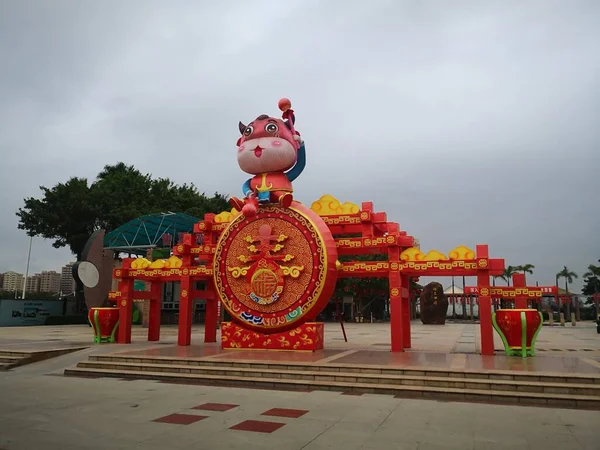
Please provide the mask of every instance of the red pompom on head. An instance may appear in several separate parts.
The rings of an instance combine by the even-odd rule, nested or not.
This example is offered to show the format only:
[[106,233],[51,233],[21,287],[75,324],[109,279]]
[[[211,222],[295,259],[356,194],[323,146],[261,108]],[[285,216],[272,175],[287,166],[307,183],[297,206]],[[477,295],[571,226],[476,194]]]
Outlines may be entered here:
[[283,98],[279,100],[278,105],[279,109],[283,112],[285,112],[290,109],[291,109],[291,101],[287,98]]

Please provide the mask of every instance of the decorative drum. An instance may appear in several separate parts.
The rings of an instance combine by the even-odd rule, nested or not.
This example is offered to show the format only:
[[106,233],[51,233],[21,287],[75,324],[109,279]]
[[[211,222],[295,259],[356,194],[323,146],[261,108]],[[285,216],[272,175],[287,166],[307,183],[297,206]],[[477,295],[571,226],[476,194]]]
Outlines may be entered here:
[[115,342],[115,337],[119,323],[119,308],[109,307],[94,307],[89,310],[88,317],[89,321],[93,328],[94,332],[94,343],[110,343]]
[[337,253],[334,240],[327,226],[318,215],[298,202],[294,202],[289,209],[275,204],[261,207],[255,217],[247,218],[240,214],[229,224],[220,237],[214,257],[214,269],[216,290],[224,307],[238,324],[246,329],[265,334],[279,333],[294,329],[315,319],[326,305],[333,292],[337,278]]
[[494,313],[492,318],[494,327],[502,339],[505,349],[507,355],[518,355],[525,357],[534,355],[534,346],[537,335],[543,324],[543,318],[540,312],[534,309],[502,309]]

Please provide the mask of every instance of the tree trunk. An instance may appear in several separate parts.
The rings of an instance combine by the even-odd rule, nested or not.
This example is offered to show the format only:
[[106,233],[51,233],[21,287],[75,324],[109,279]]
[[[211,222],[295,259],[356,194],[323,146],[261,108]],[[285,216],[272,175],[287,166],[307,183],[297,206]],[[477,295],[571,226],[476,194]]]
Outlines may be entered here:
[[569,294],[568,283],[567,279],[565,279],[566,300],[566,321],[569,321],[571,317],[570,298]]
[[593,301],[595,308],[596,313],[595,320],[599,320],[598,319],[600,315],[600,307],[598,299],[598,282],[596,279],[594,282],[594,294]]

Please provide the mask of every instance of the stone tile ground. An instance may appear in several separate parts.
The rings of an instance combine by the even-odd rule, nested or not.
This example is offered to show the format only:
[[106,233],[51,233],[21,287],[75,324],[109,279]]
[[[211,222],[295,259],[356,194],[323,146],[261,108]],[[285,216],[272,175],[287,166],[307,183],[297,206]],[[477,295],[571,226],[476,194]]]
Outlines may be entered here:
[[[447,322],[445,326],[426,326],[417,321],[413,321],[411,326],[412,350],[416,351],[450,353],[475,353],[479,351],[479,324]],[[38,348],[42,346],[50,348],[68,343],[72,345],[89,344],[92,331],[88,325],[77,325],[73,326],[25,327],[0,328],[0,348]],[[580,354],[587,357],[600,358],[600,335],[596,333],[595,323],[591,322],[580,322],[577,326],[553,327],[544,326],[538,337],[537,350],[546,355],[561,353]],[[390,351],[390,332],[389,323],[362,324],[350,323],[344,324],[349,341],[345,343],[338,323],[327,323],[325,327],[325,349],[368,349],[372,351]],[[162,326],[160,344],[175,344],[177,339],[177,326]],[[147,330],[135,325],[133,329],[133,348],[145,347]],[[192,345],[201,345],[203,341],[204,326],[194,326],[192,333]],[[496,333],[494,337],[496,350],[502,350],[501,340]]]
[[[354,396],[331,392],[287,392],[170,384],[147,381],[124,382],[119,380],[66,378],[61,375],[64,369],[98,352],[137,350],[174,345],[177,329],[165,326],[162,331],[163,342],[149,344],[144,342],[144,329],[135,329],[135,344],[128,346],[98,346],[0,374],[0,449],[86,450],[91,449],[285,449],[382,449],[483,449],[600,449],[600,412],[414,400],[374,395]],[[478,327],[470,324],[455,324],[432,328],[415,324],[413,328],[413,348],[419,352],[457,352],[450,363],[461,369],[476,355],[461,353],[478,341]],[[540,334],[540,349],[548,348],[544,355],[571,356],[600,371],[600,339],[590,324],[576,327],[544,329]],[[90,327],[0,328],[0,348],[50,348],[91,342]],[[347,324],[349,344],[337,339],[342,336],[338,325],[329,324],[326,329],[326,347],[343,351],[363,349],[389,351],[389,324]],[[155,420],[175,414],[195,417],[164,423]],[[193,336],[194,343],[202,343],[202,328],[195,328]],[[234,430],[243,427],[252,431]]]
[[[168,384],[142,380],[129,382],[111,379],[64,378],[56,370],[57,365],[70,365],[73,354],[1,374],[0,448],[10,450],[43,448],[47,450],[130,449],[164,450],[169,449],[344,449],[474,449],[598,449],[600,412],[456,403],[403,399],[379,395],[346,396],[339,393],[314,391],[309,393]],[[189,418],[178,423],[161,423],[154,420],[177,414]],[[241,431],[234,428],[245,428],[254,431]],[[208,408],[196,408],[208,404]]]

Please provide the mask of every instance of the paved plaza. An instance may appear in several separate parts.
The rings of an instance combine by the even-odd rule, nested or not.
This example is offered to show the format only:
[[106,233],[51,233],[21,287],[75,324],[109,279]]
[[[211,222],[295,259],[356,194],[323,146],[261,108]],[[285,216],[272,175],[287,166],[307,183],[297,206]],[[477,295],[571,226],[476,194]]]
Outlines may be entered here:
[[[141,380],[131,381],[103,378],[95,379],[64,377],[63,371],[94,354],[113,352],[170,353],[174,347],[177,331],[175,327],[162,327],[160,343],[145,343],[144,329],[134,328],[133,345],[91,345],[92,333],[88,326],[0,328],[0,349],[27,350],[87,345],[87,349],[0,373],[0,449],[139,449],[156,450],[192,448],[205,449],[470,449],[600,449],[600,412],[593,411],[478,404],[395,398],[390,395],[352,395],[322,391],[300,392],[187,385]],[[562,367],[566,371],[600,373],[600,337],[590,323],[576,326],[545,328],[540,332],[539,356],[524,362],[519,358],[494,357],[495,361],[512,361],[521,367]],[[454,368],[467,368],[482,358],[475,354],[479,326],[471,324],[448,324],[443,327],[428,327],[413,323],[413,350],[396,359],[402,364],[446,364]],[[339,324],[326,324],[326,346],[331,352],[320,356],[308,354],[305,358],[338,359],[369,355],[378,361],[395,357],[389,351],[389,324],[345,324],[349,343],[344,342]],[[209,357],[224,357],[216,344],[202,345],[202,327],[195,327],[192,346],[183,351],[201,353]]]

